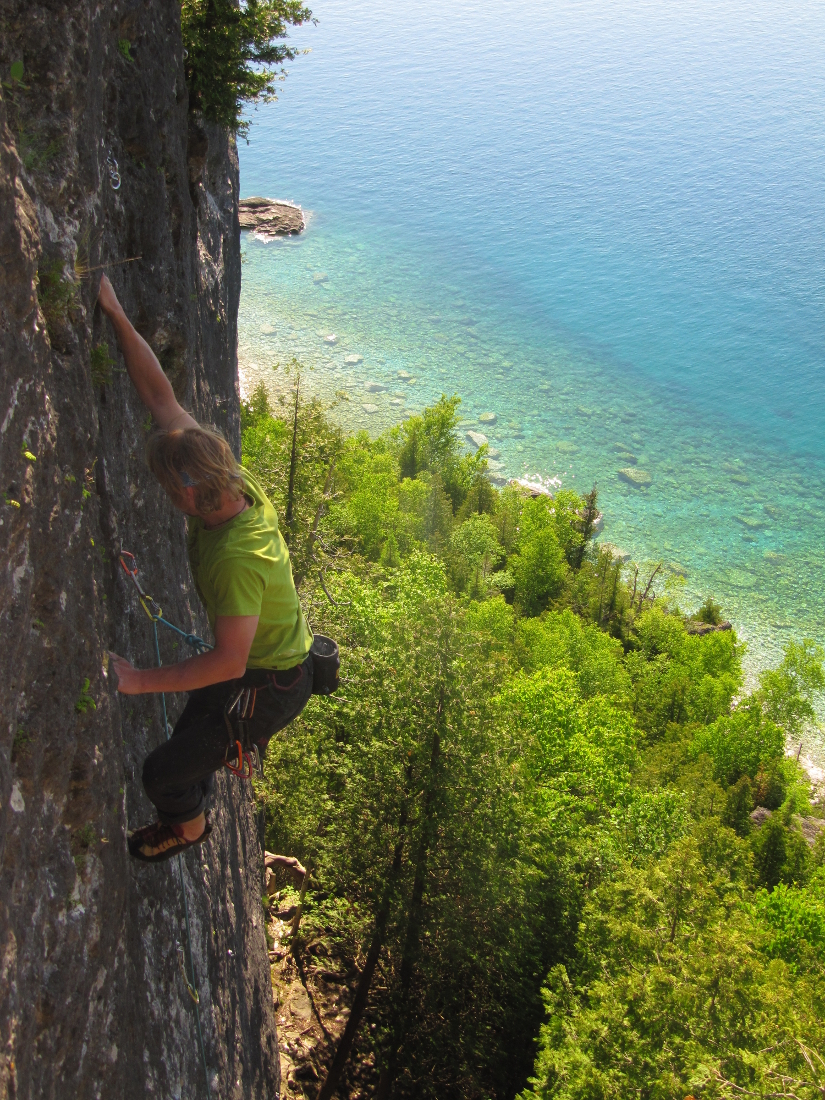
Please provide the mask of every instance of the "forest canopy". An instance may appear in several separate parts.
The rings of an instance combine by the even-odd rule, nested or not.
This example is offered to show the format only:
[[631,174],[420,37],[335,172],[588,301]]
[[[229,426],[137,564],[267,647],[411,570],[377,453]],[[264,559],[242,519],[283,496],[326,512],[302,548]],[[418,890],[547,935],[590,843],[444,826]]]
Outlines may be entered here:
[[313,701],[287,735],[273,740],[256,794],[265,814],[267,848],[295,856],[313,868],[301,935],[363,970],[370,953],[377,959],[354,1055],[374,1063],[378,1095],[415,1098],[557,1098],[793,1096],[819,1098],[825,1085],[825,846],[821,806],[785,744],[804,728],[823,683],[823,651],[806,639],[790,646],[781,664],[747,691],[742,674],[743,646],[710,598],[694,616],[681,611],[656,567],[625,567],[593,538],[596,494],[532,494],[517,484],[496,489],[487,475],[485,449],[466,455],[457,432],[459,399],[447,398],[379,438],[342,435],[316,402],[273,408],[260,388],[243,410],[243,457],[277,505],[301,597],[314,629],[335,636],[342,650],[342,685],[336,697]]

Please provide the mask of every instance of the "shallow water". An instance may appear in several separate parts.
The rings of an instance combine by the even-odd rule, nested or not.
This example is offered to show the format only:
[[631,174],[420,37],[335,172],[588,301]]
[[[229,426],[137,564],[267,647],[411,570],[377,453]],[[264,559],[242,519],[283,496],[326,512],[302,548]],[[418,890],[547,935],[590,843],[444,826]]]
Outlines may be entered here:
[[[245,234],[239,351],[244,387],[264,377],[276,392],[287,379],[272,367],[299,358],[307,386],[331,401],[344,424],[376,432],[445,393],[459,392],[467,428],[488,435],[500,476],[540,475],[584,491],[597,482],[606,519],[604,537],[640,562],[664,560],[685,607],[712,593],[750,646],[750,671],[773,659],[790,636],[824,639],[822,574],[825,563],[824,318],[825,192],[825,19],[821,7],[758,2],[709,4],[458,2],[447,15],[431,1],[376,9],[358,0],[323,0],[314,8],[321,24],[295,34],[313,52],[294,61],[280,101],[255,114],[249,147],[241,145],[241,192],[294,200],[312,213],[302,238],[266,243]],[[617,471],[645,471],[651,484],[635,489]],[[494,426],[478,422],[487,411],[497,414]]]

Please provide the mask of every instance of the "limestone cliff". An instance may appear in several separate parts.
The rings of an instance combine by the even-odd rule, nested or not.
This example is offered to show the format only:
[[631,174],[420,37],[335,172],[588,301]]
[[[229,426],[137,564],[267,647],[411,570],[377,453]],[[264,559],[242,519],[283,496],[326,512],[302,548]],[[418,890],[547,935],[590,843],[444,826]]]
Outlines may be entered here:
[[[125,851],[125,830],[151,818],[140,784],[141,759],[162,737],[157,700],[118,697],[104,669],[110,647],[144,665],[153,662],[151,627],[116,563],[121,546],[134,552],[149,587],[173,622],[204,631],[185,560],[184,527],[144,468],[146,415],[130,388],[110,330],[95,304],[99,265],[105,264],[128,313],[156,352],[181,401],[239,445],[236,328],[240,275],[237,151],[225,134],[189,120],[178,5],[160,0],[56,0],[46,3],[0,0],[0,468],[0,631],[0,1097],[196,1097],[208,1095],[197,1044],[194,1012],[179,965],[183,914],[176,860],[156,868],[133,864]],[[278,1056],[261,907],[261,852],[246,789],[239,780],[219,777],[214,832],[208,843],[183,857],[210,1093],[222,1097],[269,1097],[278,1095]],[[171,637],[160,638],[164,661],[179,656]]]

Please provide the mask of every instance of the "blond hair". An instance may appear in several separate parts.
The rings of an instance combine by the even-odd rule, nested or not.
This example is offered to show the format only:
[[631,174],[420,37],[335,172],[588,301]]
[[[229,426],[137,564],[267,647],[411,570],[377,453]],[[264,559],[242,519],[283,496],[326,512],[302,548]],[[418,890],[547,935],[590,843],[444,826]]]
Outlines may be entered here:
[[206,514],[219,510],[224,502],[225,493],[232,500],[238,500],[243,494],[243,482],[238,464],[225,438],[218,431],[199,427],[156,432],[149,439],[146,451],[148,465],[163,488],[173,499],[181,497],[187,487],[195,488],[194,503],[199,512]]

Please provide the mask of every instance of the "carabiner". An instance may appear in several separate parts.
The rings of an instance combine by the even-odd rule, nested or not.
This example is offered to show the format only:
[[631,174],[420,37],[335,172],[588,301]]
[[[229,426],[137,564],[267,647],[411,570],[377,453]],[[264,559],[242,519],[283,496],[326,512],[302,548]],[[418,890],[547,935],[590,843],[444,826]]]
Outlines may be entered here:
[[[162,619],[162,608],[144,589],[138,578],[138,569],[135,556],[130,552],[122,550],[119,558],[121,566],[132,581],[138,593],[140,603],[148,617],[154,621]],[[132,569],[126,564],[125,557],[132,561]]]
[[249,755],[244,752],[240,740],[235,741],[235,750],[237,753],[237,759],[235,764],[230,763],[226,758],[223,762],[224,766],[233,774],[238,776],[243,779],[250,779],[253,772],[252,762]]

